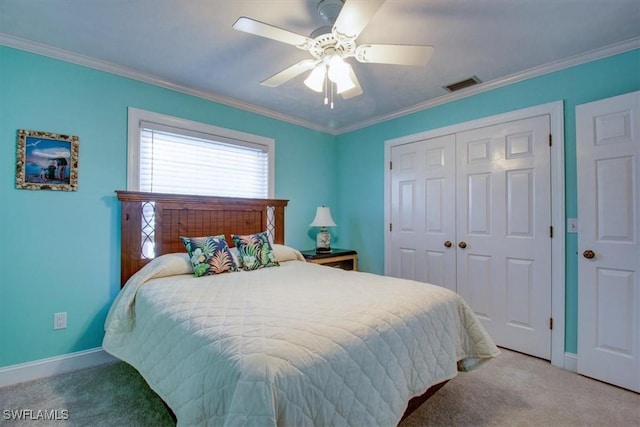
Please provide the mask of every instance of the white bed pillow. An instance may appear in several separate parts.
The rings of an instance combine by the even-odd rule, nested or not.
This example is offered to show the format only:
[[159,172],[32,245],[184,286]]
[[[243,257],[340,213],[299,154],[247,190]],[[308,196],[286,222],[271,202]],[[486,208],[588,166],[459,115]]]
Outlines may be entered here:
[[[279,244],[272,244],[273,251],[277,262],[283,262],[295,260],[303,261],[305,260],[301,253],[298,250],[288,246]],[[233,247],[230,251],[237,265],[239,265],[238,254],[237,248]]]
[[273,248],[275,257],[278,262],[293,261],[291,260],[305,261],[304,257],[298,250],[291,247],[279,244],[272,244]]

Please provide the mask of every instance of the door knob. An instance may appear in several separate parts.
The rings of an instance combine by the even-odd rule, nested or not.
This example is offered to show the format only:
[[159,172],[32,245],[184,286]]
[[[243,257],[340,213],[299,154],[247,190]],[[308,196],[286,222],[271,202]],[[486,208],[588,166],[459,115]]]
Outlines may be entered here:
[[467,246],[466,242],[462,241],[460,243],[459,241],[458,247],[462,249],[466,248]]
[[583,257],[587,259],[591,259],[595,258],[595,252],[589,249],[583,252]]
[[450,248],[452,246],[452,242],[448,240],[444,242],[444,245],[446,248]]

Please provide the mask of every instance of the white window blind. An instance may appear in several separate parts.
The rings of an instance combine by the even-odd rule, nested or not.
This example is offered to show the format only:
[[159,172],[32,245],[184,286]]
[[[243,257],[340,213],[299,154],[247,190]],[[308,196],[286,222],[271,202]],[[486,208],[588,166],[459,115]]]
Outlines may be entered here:
[[265,198],[269,196],[269,147],[265,145],[197,131],[169,126],[153,122],[139,121],[139,190],[160,193],[175,193],[219,196]]
[[[128,111],[128,150],[127,189],[131,191],[253,198],[273,198],[275,143],[273,139],[130,107]],[[142,206],[141,231],[142,258],[155,258],[155,203],[146,201]],[[273,210],[267,210],[268,231],[273,238]]]

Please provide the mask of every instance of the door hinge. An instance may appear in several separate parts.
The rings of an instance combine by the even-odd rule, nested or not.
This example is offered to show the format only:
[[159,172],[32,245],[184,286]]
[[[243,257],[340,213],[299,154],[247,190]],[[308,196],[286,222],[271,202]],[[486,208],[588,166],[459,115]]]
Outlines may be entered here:
[[389,164],[389,169],[392,170],[392,161],[390,161]]
[[392,229],[392,223],[390,223],[389,226],[389,230],[391,233]]
[[549,329],[552,330],[553,330],[553,318],[550,318],[549,321]]
[[550,226],[549,228],[549,232],[550,238],[553,238],[553,226]]
[[549,145],[551,148],[552,144],[552,134],[549,134]]

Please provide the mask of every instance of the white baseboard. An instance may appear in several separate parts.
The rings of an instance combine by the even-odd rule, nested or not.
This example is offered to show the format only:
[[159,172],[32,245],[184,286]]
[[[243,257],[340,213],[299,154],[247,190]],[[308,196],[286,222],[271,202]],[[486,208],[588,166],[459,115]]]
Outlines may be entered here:
[[100,348],[91,349],[67,354],[25,363],[0,368],[0,387],[3,387],[23,382],[51,376],[86,368],[113,362],[118,360]]
[[578,358],[577,354],[571,353],[566,353],[565,351],[564,358],[564,369],[565,369],[572,372],[577,372],[577,358]]

